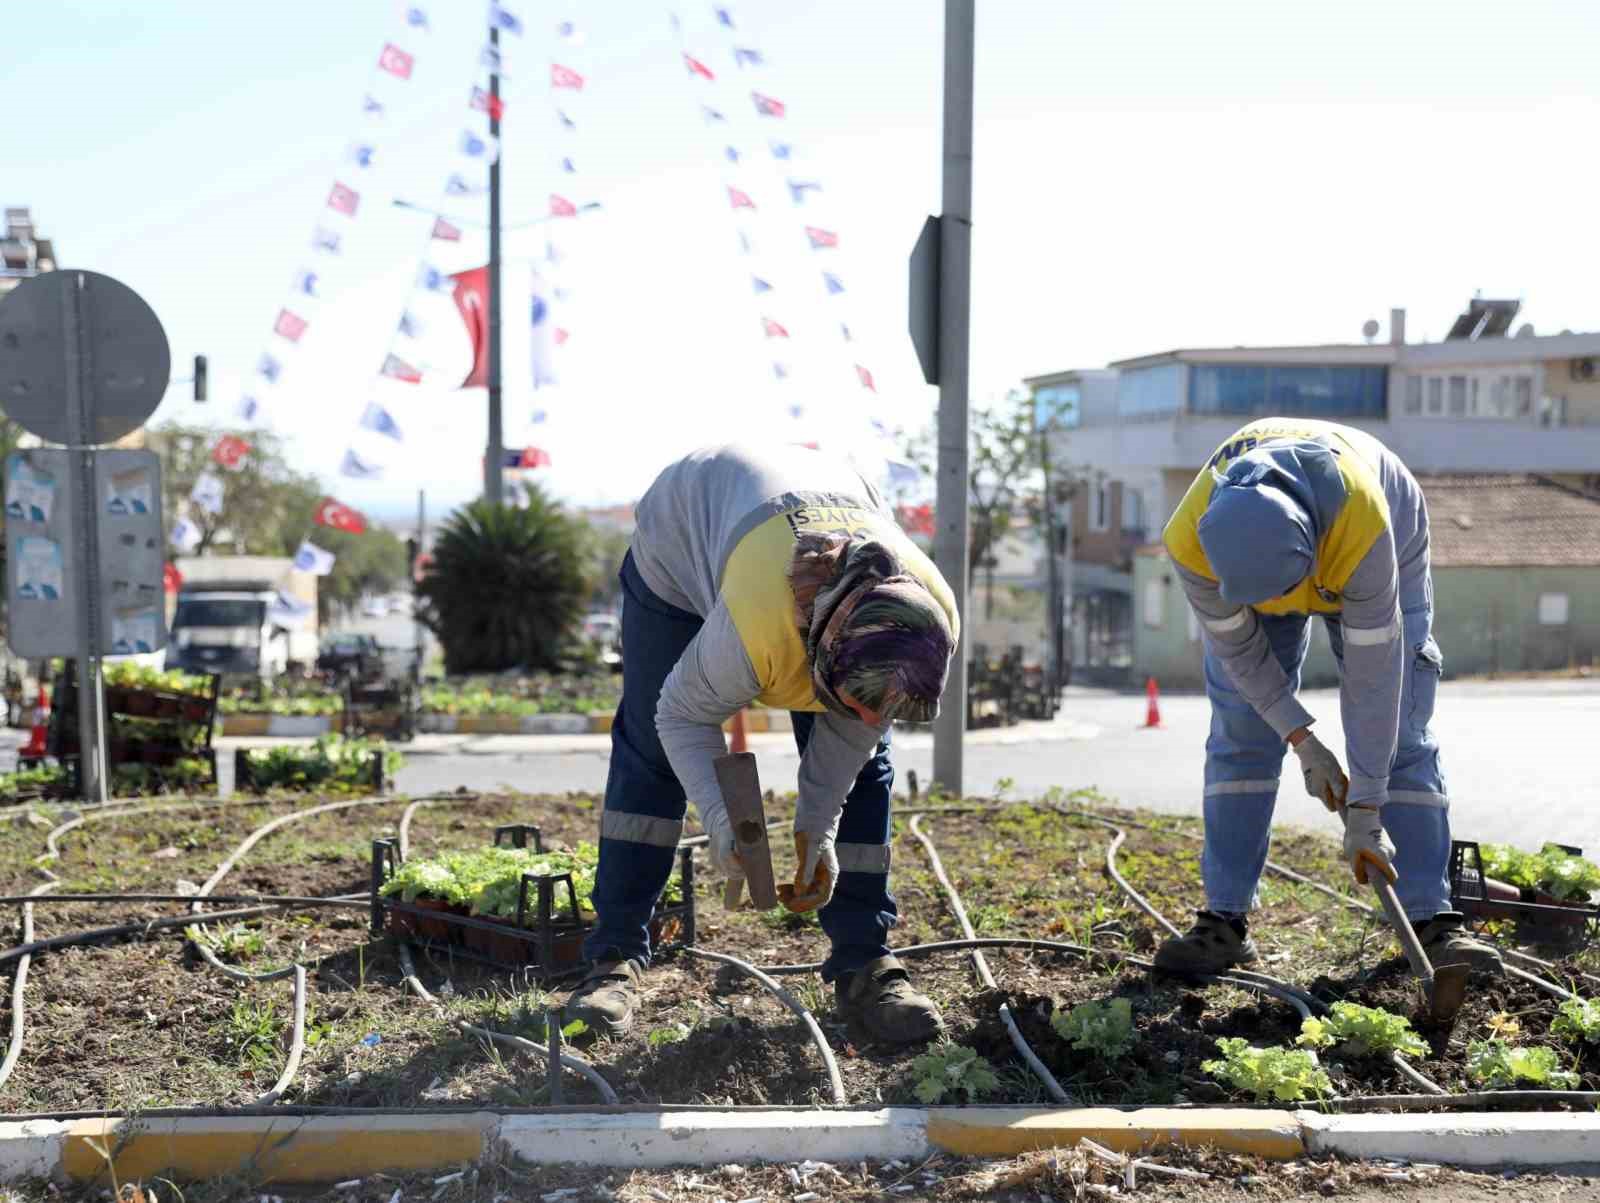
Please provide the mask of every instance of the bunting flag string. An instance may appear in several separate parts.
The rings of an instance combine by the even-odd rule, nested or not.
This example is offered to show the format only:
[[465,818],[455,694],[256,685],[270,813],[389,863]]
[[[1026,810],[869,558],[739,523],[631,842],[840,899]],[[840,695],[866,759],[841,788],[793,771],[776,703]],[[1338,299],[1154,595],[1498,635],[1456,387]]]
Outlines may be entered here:
[[[837,314],[837,329],[857,386],[876,396],[878,389],[873,373],[855,354],[850,326],[845,312],[848,292],[842,273],[830,263],[819,267],[818,278],[826,300]],[[713,5],[712,12],[726,44],[728,55],[738,72],[751,72],[745,78],[759,78],[759,69],[767,65],[767,56],[746,31],[740,31],[731,6]],[[782,170],[791,205],[798,210],[806,210],[808,199],[823,192],[823,182],[792,171],[797,151],[789,134],[768,137],[767,145],[773,164]],[[799,223],[809,251],[815,256],[830,257],[842,246],[839,232],[809,219]],[[787,103],[757,87],[749,89],[749,97],[759,122],[785,122],[789,115]],[[729,162],[738,162],[730,147]]]

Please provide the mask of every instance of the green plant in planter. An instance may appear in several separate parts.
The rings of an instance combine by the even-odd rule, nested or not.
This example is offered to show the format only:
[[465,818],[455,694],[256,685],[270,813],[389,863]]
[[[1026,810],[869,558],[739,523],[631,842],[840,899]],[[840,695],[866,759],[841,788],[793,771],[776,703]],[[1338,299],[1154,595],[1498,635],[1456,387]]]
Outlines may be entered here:
[[1135,1044],[1131,1000],[1125,997],[1081,1003],[1065,1013],[1057,1009],[1051,1017],[1051,1026],[1058,1036],[1069,1042],[1074,1049],[1089,1051],[1110,1062],[1121,1056]]
[[1546,1089],[1571,1089],[1577,1086],[1580,1077],[1576,1072],[1560,1070],[1560,1056],[1555,1049],[1544,1046],[1514,1046],[1504,1039],[1497,1037],[1486,1040],[1470,1041],[1467,1052],[1467,1075],[1472,1082],[1488,1089],[1508,1088],[1523,1083]]
[[[469,908],[473,914],[509,919],[515,919],[523,875],[546,876],[570,873],[580,909],[592,913],[592,898],[598,861],[598,846],[583,841],[570,851],[536,852],[532,850],[495,847],[444,854],[436,858],[407,860],[384,884],[380,892],[386,896],[400,895],[402,902],[410,903],[426,896]],[[669,880],[663,899],[671,904],[682,900],[681,884],[675,876]],[[567,900],[562,890],[553,897],[557,913],[563,913]],[[537,898],[530,887],[530,904]]]
[[932,1105],[947,1097],[959,1098],[963,1096],[969,1103],[999,1090],[1000,1082],[991,1063],[970,1047],[943,1041],[913,1060],[910,1067],[915,1079],[914,1091],[916,1098],[925,1104]]
[[378,741],[348,740],[336,735],[318,736],[312,747],[284,745],[268,749],[251,750],[248,754],[251,776],[256,788],[264,790],[272,788],[350,790],[367,786],[371,778],[371,757],[375,751],[382,755],[385,775],[392,776],[405,762],[399,752]]
[[1572,1042],[1584,1042],[1600,1044],[1600,1000],[1571,998],[1563,1001],[1558,1009],[1558,1014],[1551,1027],[1551,1032]]
[[1328,1018],[1307,1018],[1295,1043],[1303,1047],[1322,1049],[1339,1046],[1342,1052],[1352,1056],[1378,1055],[1394,1052],[1417,1056],[1423,1055],[1429,1050],[1407,1019],[1380,1008],[1371,1008],[1348,1002],[1333,1003]]
[[1278,1046],[1256,1047],[1241,1038],[1225,1037],[1216,1041],[1223,1058],[1205,1061],[1201,1067],[1205,1072],[1250,1095],[1257,1101],[1292,1102],[1332,1094],[1332,1082],[1320,1065],[1316,1053],[1306,1049],[1291,1049]]
[[1530,853],[1506,844],[1484,843],[1478,847],[1486,875],[1520,887],[1542,890],[1563,901],[1587,901],[1600,886],[1600,867],[1547,842],[1538,853]]

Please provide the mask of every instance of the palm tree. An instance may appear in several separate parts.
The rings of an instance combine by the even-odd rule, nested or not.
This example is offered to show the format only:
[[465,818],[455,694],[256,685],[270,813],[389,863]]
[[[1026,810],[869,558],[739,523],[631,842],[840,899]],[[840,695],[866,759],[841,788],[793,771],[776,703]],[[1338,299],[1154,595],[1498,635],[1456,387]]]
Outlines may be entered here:
[[455,511],[441,529],[432,550],[432,560],[418,588],[419,616],[442,643],[447,673],[494,672],[518,667],[557,668],[579,622],[588,590],[585,568],[587,528],[536,486],[528,486],[526,506],[495,506],[479,499]]

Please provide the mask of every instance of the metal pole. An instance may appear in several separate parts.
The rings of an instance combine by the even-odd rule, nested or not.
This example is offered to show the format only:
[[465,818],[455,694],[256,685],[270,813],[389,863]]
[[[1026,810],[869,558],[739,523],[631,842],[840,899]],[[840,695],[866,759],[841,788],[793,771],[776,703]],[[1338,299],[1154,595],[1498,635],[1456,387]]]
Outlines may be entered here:
[[943,172],[940,255],[939,376],[940,400],[937,427],[936,564],[952,589],[963,619],[961,639],[951,666],[944,703],[934,725],[933,778],[946,790],[960,795],[963,788],[963,746],[967,689],[969,512],[968,420],[973,98],[975,0],[945,0]]
[[1060,567],[1057,548],[1056,501],[1051,469],[1049,438],[1053,423],[1046,423],[1039,431],[1041,465],[1043,478],[1043,506],[1048,575],[1047,612],[1049,626],[1050,660],[1049,683],[1054,697],[1058,699],[1062,684],[1061,675],[1063,665],[1060,616]]
[[89,394],[92,384],[90,325],[92,310],[85,277],[78,275],[64,296],[63,327],[67,361],[65,376],[69,486],[77,513],[77,545],[70,553],[77,557],[79,592],[76,607],[78,642],[79,781],[83,798],[91,803],[107,801],[100,658],[98,509],[95,494],[95,453],[91,445]]
[[[417,607],[417,595],[418,587],[416,562],[411,566],[414,622],[415,659],[413,669],[413,681],[420,685],[423,673],[423,660],[425,649],[425,628],[420,619]],[[424,553],[425,543],[426,513],[425,490],[419,489],[417,519],[417,555],[418,561]]]
[[[485,499],[492,505],[502,504],[504,444],[502,405],[501,344],[501,224],[500,157],[498,153],[489,168],[489,241],[487,294],[488,320],[487,341],[488,441],[485,465]],[[500,79],[498,70],[491,70],[489,78],[490,110],[489,130],[492,139],[498,139],[501,126],[497,117]],[[499,26],[492,23],[488,34],[490,45],[499,48]]]

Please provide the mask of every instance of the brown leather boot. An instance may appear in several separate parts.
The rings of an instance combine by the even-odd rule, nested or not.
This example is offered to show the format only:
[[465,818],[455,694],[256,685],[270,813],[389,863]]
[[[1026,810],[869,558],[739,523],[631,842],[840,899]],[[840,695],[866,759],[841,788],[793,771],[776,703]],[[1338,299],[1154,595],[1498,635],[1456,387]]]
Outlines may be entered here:
[[624,1035],[630,1028],[639,997],[640,971],[631,960],[610,960],[597,963],[569,997],[562,1011],[567,1021],[581,1020],[596,1034],[611,1037]]
[[930,1039],[942,1030],[942,1019],[935,1003],[912,988],[907,971],[895,957],[887,955],[836,981],[838,1011],[846,1020],[856,1022],[878,1042],[904,1044]]

